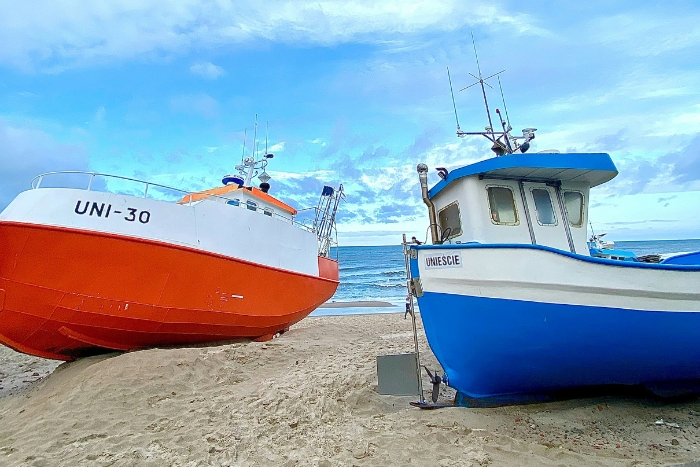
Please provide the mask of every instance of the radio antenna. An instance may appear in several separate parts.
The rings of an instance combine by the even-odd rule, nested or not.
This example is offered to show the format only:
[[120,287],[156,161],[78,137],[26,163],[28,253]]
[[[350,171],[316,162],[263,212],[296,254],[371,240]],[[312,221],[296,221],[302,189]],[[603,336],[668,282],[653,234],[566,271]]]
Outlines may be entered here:
[[265,151],[266,156],[268,153],[268,143],[269,125],[269,121],[266,121],[266,134]]
[[455,115],[457,127],[457,132],[458,134],[462,131],[461,130],[458,119],[455,100],[453,90],[449,68],[448,66],[447,68],[448,80],[449,80],[451,95],[453,103],[453,107]]
[[244,136],[243,147],[241,161],[242,163],[245,157],[245,150],[247,135],[247,128],[245,128],[244,131]]
[[506,104],[502,87],[500,79],[500,76],[497,77],[501,94],[507,122],[510,129],[511,125],[509,119],[509,117]]
[[488,105],[484,84],[484,80],[481,73],[480,66],[478,59],[477,49],[476,49],[474,36],[472,31],[471,34],[475,56],[476,61],[479,75],[479,79],[481,86],[486,108],[487,116],[489,121],[489,125],[491,129],[492,137],[495,139],[492,122]]
[[253,158],[255,159],[257,155],[256,152],[257,152],[256,148],[257,134],[257,125],[258,127],[257,120],[257,112],[255,115],[254,132],[253,151]]

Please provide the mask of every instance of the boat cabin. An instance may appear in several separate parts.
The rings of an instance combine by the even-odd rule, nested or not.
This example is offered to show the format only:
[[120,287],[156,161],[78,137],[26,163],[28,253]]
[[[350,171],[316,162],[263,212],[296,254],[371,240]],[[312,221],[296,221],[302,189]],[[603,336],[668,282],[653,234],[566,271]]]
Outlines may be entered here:
[[257,187],[245,187],[235,183],[228,183],[230,184],[184,196],[178,203],[183,204],[194,203],[206,199],[222,202],[237,207],[244,207],[252,211],[257,211],[262,213],[271,217],[286,218],[292,219],[297,214],[297,210]]
[[488,159],[441,174],[442,180],[426,193],[434,207],[439,236],[444,243],[533,244],[546,246],[583,255],[589,255],[587,240],[587,227],[590,189],[614,178],[618,172],[609,155],[602,153],[514,153]]

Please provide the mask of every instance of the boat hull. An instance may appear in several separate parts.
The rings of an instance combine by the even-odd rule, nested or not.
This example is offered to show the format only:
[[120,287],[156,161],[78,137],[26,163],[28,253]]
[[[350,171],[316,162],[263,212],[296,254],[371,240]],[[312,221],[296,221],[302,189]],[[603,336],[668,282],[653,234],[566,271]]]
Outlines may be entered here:
[[336,262],[319,257],[321,277],[280,269],[180,245],[101,232],[14,222],[0,222],[0,342],[23,352],[47,358],[69,360],[107,349],[128,350],[154,346],[198,343],[239,338],[258,338],[282,331],[302,319],[333,295],[338,285]]
[[[496,248],[480,245],[474,247],[422,249],[412,263],[413,276],[421,278],[423,294],[418,300],[428,342],[443,367],[449,385],[468,398],[494,400],[500,403],[524,400],[518,396],[548,393],[568,388],[605,385],[628,385],[667,386],[671,382],[683,383],[700,377],[700,269],[682,268],[627,267],[614,262],[581,257],[542,247]],[[426,257],[459,252],[459,267],[429,269],[425,267]]]
[[430,345],[447,374],[450,386],[471,397],[479,398],[517,394],[540,393],[574,387],[614,384],[637,385],[677,380],[700,379],[700,317],[693,313],[658,312],[517,301],[468,296],[426,293],[419,301],[423,322]]

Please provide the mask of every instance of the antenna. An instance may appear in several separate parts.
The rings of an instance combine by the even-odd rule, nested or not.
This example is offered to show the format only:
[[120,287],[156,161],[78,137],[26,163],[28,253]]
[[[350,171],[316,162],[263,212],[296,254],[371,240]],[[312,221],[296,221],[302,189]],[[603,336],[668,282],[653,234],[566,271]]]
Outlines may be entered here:
[[255,115],[254,132],[253,151],[253,157],[255,160],[257,150],[256,149],[257,129],[257,112]]
[[266,121],[266,131],[265,150],[265,155],[269,154],[268,153],[268,143],[269,125],[269,121]]
[[482,89],[482,93],[484,100],[488,119],[489,123],[488,131],[491,135],[490,139],[495,143],[496,139],[489,108],[486,94],[485,90],[485,86],[489,86],[492,90],[494,88],[485,81],[500,74],[504,72],[505,69],[500,71],[485,78],[483,78],[480,68],[473,32],[471,34],[478,70],[479,75],[478,77],[469,72],[469,74],[478,81],[459,90],[462,91],[467,89],[477,84],[480,84]]
[[243,150],[242,153],[241,161],[242,163],[245,157],[245,149],[247,137],[247,127],[246,129],[245,127],[244,132]]
[[456,107],[455,100],[453,92],[453,88],[451,80],[450,72],[449,71],[449,67],[447,67],[448,81],[449,79],[450,88],[453,104],[457,127],[457,133],[459,134],[461,131],[458,119]]
[[492,138],[496,139],[495,138],[492,122],[489,109],[486,95],[484,85],[484,81],[485,81],[482,77],[477,51],[473,34],[471,31],[471,35],[472,39],[479,76],[479,81],[481,85],[483,95],[485,103],[487,115],[489,122],[489,126],[491,129]]
[[[511,136],[512,129],[506,104],[501,81],[499,75],[507,70],[504,69],[487,77],[483,77],[478,56],[475,40],[473,32],[471,32],[473,47],[479,76],[469,73],[476,81],[469,85],[460,89],[460,92],[477,85],[481,86],[489,126],[485,127],[485,131],[473,132],[466,132],[461,130],[457,118],[457,113],[449,68],[447,70],[453,102],[453,106],[457,123],[457,137],[463,137],[474,135],[479,135],[485,137],[493,143],[491,149],[497,156],[501,156],[505,154],[512,154],[519,149],[521,153],[525,153],[530,147],[530,141],[535,138],[535,128],[527,128],[523,129],[523,136]],[[506,120],[504,120],[499,109],[495,109],[501,128],[495,132],[485,89],[487,85],[490,89],[495,89],[486,81],[493,77],[497,77],[504,108]],[[519,144],[517,140],[525,140]]]
[[501,94],[505,113],[506,114],[506,118],[508,125],[509,128],[511,128],[511,124],[510,123],[507,109],[501,83],[500,80],[500,76],[497,77]]

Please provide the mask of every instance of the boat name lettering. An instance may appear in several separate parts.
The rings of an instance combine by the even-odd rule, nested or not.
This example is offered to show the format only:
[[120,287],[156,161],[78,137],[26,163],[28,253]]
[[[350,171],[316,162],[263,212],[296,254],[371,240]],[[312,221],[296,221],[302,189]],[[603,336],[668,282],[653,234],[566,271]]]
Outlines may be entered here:
[[426,268],[462,268],[462,262],[461,253],[450,253],[448,254],[443,253],[427,255],[426,254],[425,261]]
[[[79,215],[84,215],[108,218],[112,214],[120,214],[124,213],[120,210],[113,209],[112,204],[78,200],[75,207],[74,212]],[[141,211],[135,208],[127,207],[128,215],[123,217],[123,219],[130,222],[134,222],[137,220],[143,224],[147,224],[150,220],[150,212],[145,210]]]

